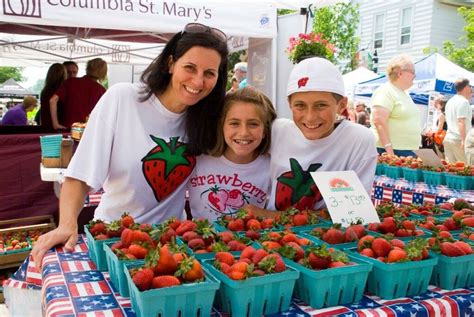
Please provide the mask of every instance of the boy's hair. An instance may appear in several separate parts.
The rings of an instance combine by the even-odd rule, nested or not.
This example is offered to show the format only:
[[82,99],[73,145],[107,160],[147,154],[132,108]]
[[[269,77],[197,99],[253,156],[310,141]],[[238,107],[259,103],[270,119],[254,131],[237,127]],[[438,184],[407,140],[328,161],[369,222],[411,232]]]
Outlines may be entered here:
[[259,155],[267,153],[270,147],[271,141],[271,127],[272,123],[277,117],[273,104],[267,96],[253,87],[247,86],[248,87],[241,88],[227,94],[225,98],[221,116],[218,123],[217,130],[217,139],[215,147],[209,152],[210,155],[218,157],[223,155],[227,147],[223,133],[223,129],[227,114],[234,104],[240,102],[250,103],[254,104],[264,124],[264,137],[256,150],[259,154]]
[[454,85],[457,92],[461,92],[463,89],[469,85],[469,80],[465,78],[463,78],[455,81]]

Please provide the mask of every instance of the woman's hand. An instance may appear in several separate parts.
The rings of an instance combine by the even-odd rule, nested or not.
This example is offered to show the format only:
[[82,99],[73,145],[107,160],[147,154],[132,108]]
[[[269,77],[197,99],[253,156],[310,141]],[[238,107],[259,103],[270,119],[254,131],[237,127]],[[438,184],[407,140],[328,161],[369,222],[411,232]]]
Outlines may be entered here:
[[41,271],[43,257],[51,248],[57,245],[64,245],[64,249],[69,252],[72,252],[76,243],[78,239],[77,227],[75,228],[71,228],[63,226],[59,226],[59,227],[47,233],[40,236],[34,246],[31,253],[36,266]]
[[53,123],[53,128],[56,130],[63,130],[67,129],[66,127],[58,123],[57,124]]

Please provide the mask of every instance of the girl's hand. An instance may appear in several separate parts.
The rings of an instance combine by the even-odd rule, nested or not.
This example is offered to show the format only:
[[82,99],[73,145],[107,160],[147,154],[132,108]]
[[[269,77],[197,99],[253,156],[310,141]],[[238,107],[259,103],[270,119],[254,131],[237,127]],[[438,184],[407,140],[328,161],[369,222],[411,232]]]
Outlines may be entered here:
[[282,213],[281,212],[276,210],[269,210],[265,209],[252,205],[244,205],[246,206],[242,207],[244,210],[251,211],[256,217],[273,218],[274,218]]
[[36,267],[41,271],[43,257],[51,248],[57,245],[64,245],[64,249],[69,252],[73,251],[78,238],[77,228],[70,228],[64,227],[59,226],[59,227],[45,234],[40,236],[37,241],[32,250],[31,254],[35,263]]

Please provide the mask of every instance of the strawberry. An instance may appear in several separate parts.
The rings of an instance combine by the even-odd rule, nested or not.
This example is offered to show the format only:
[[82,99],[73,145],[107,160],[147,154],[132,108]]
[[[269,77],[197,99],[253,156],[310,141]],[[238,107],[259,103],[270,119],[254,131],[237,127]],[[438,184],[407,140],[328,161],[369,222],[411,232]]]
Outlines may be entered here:
[[194,222],[190,220],[186,220],[182,222],[175,230],[178,235],[181,236],[186,232],[190,231],[194,231],[197,227],[197,224]]
[[308,224],[308,215],[306,214],[297,214],[293,216],[292,222],[294,226],[303,226]]
[[179,137],[171,137],[169,143],[160,138],[150,135],[151,139],[157,144],[154,148],[150,150],[142,160],[142,171],[158,202],[161,201],[172,193],[184,182],[191,173],[196,163],[196,158],[186,152],[187,148],[186,144],[178,141]]
[[263,258],[258,264],[258,267],[267,273],[282,272],[286,269],[286,266],[282,258],[279,254],[273,253],[272,253]]
[[242,251],[246,246],[243,242],[236,240],[232,240],[226,245],[228,246],[230,251]]
[[246,274],[242,272],[236,270],[232,270],[230,269],[227,273],[228,276],[233,280],[242,280],[246,278]]
[[232,240],[234,239],[234,233],[233,233],[229,231],[219,232],[218,235],[219,239],[226,244]]
[[168,244],[158,248],[150,251],[146,259],[146,265],[151,268],[156,275],[174,274],[177,268],[177,262],[172,253],[169,249]]
[[243,219],[234,219],[228,222],[227,228],[232,231],[244,231],[245,229],[245,224]]
[[106,240],[110,238],[107,234],[104,234],[102,233],[97,235],[93,238],[96,240]]
[[372,249],[377,257],[383,257],[387,256],[392,247],[392,245],[386,239],[382,238],[375,238],[372,243]]
[[261,229],[269,229],[273,227],[274,226],[274,222],[273,218],[266,218],[261,221]]
[[144,259],[146,256],[148,252],[148,249],[141,245],[135,244],[131,244],[128,248],[128,253],[133,255],[137,259]]
[[344,242],[344,232],[339,229],[333,228],[331,228],[325,232],[322,237],[322,240],[330,244],[339,244]]
[[337,261],[333,262],[331,262],[328,267],[329,268],[335,268],[340,267],[347,266],[347,264],[343,262]]
[[402,248],[400,249],[404,249],[405,245],[405,244],[402,240],[398,239],[394,238],[396,239],[392,239],[391,242],[392,246]]
[[406,261],[407,257],[407,253],[404,250],[396,248],[397,249],[392,249],[388,254],[387,259],[387,263],[401,262]]
[[245,233],[245,236],[253,240],[257,240],[260,239],[261,235],[260,232],[251,230],[247,230]]
[[93,220],[89,222],[89,231],[93,237],[99,234],[105,234],[106,232],[106,227],[105,223],[101,220]]
[[375,257],[375,252],[370,248],[366,248],[364,249],[359,252],[360,254],[368,257],[375,258],[376,256]]
[[272,241],[265,241],[261,243],[263,247],[267,250],[272,250],[280,248],[282,245],[280,243]]
[[176,277],[172,275],[160,275],[162,276],[157,276],[153,278],[152,283],[152,288],[162,288],[167,287],[176,286],[181,284],[180,280]]
[[201,249],[205,249],[205,245],[206,247],[204,240],[201,238],[194,238],[188,242],[188,247],[194,251],[197,250]]
[[215,255],[216,260],[222,263],[226,263],[226,264],[230,265],[234,264],[234,257],[231,253],[227,252],[217,252]]
[[320,245],[322,246],[313,247],[308,249],[307,252],[307,262],[313,270],[314,269],[319,269],[317,270],[325,269],[328,267],[331,261],[331,255],[326,246],[327,245]]
[[134,218],[127,213],[124,213],[121,217],[121,226],[125,228],[130,228],[135,222],[134,223]]
[[366,248],[371,248],[372,243],[375,238],[376,237],[369,235],[367,235],[363,237],[358,241],[358,243],[357,247],[358,251],[361,251]]
[[455,241],[454,244],[455,245],[461,249],[463,250],[466,255],[474,253],[473,252],[471,247],[468,243],[461,241]]
[[465,218],[463,219],[462,222],[463,225],[471,227],[474,227],[474,216],[469,216],[471,217]]
[[442,242],[440,245],[440,250],[442,254],[446,256],[453,257],[462,256],[466,254],[462,248],[455,244],[450,242]]
[[243,249],[240,255],[240,258],[242,259],[249,258],[247,259],[252,259],[253,255],[256,253],[256,249],[255,248],[251,246],[248,246],[244,249]]
[[261,260],[269,254],[266,250],[262,249],[257,249],[253,255],[251,259],[254,264],[258,264]]
[[382,223],[380,223],[379,228],[379,232],[386,233],[393,233],[397,230],[397,226],[395,221],[393,217],[387,217],[383,219]]
[[203,279],[204,277],[204,271],[203,271],[200,263],[195,258],[191,257],[185,259],[180,263],[178,271],[176,271],[175,275],[178,276],[182,276],[183,280],[187,282],[192,282]]
[[197,232],[193,231],[186,231],[182,236],[182,240],[186,242],[188,242],[196,238],[201,238],[199,234]]
[[[304,250],[298,243],[294,242],[289,242],[282,248],[288,247],[292,248],[295,252],[294,251],[294,256],[290,259],[296,260],[296,261],[304,257]],[[280,251],[279,249],[279,253],[282,254]]]
[[247,230],[259,230],[261,229],[261,225],[259,221],[256,219],[250,219],[246,222],[245,226]]
[[141,268],[141,269],[137,271],[132,274],[132,279],[134,283],[140,291],[144,291],[150,289],[151,287],[154,274],[152,270],[148,268]]
[[280,244],[285,244],[290,242],[294,242],[298,243],[299,238],[293,233],[289,232],[285,232],[280,241]]
[[402,221],[402,226],[406,229],[411,230],[415,230],[416,228],[414,222],[410,220],[407,219]]
[[108,236],[112,238],[113,237],[120,237],[123,230],[124,229],[121,224],[119,220],[116,220],[107,225],[106,226],[106,231]]
[[290,164],[291,170],[283,173],[277,178],[277,182],[275,200],[275,205],[278,210],[285,210],[288,208],[293,206],[300,210],[309,209],[313,209],[315,204],[322,199],[322,197],[313,180],[310,174],[320,168],[323,164],[315,163],[310,165],[306,171],[304,170],[296,159],[290,158]]

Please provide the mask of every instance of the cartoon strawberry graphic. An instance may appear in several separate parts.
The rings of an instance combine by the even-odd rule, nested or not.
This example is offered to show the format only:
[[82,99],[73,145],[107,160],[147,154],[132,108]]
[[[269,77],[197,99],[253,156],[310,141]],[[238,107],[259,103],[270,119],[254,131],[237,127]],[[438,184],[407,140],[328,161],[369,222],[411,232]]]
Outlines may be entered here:
[[179,137],[171,137],[169,144],[163,139],[150,135],[151,139],[157,144],[142,160],[142,171],[148,183],[151,187],[158,202],[162,201],[184,182],[191,173],[196,163],[196,158],[186,152],[186,144],[178,141]]
[[316,202],[320,201],[322,197],[309,172],[314,172],[323,165],[319,163],[314,163],[309,166],[308,170],[304,171],[298,161],[294,158],[290,158],[290,163],[291,171],[283,172],[277,179],[276,195],[275,200],[275,205],[278,210],[285,210],[290,207],[294,207],[300,210],[309,209],[313,209]]
[[226,205],[233,208],[237,209],[243,207],[245,203],[248,203],[248,197],[244,194],[238,189],[234,189],[229,192],[229,195],[226,201]]
[[207,197],[210,204],[212,208],[216,209],[218,211],[222,212],[226,210],[226,202],[229,196],[228,192],[224,189],[219,188],[216,184],[215,186],[201,193],[201,198],[206,193],[208,193]]

